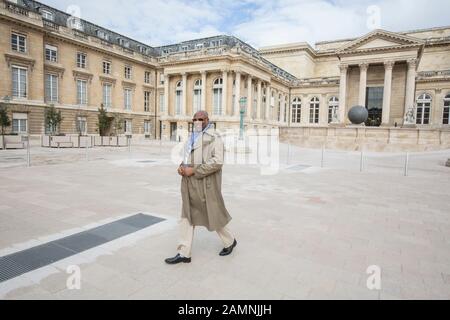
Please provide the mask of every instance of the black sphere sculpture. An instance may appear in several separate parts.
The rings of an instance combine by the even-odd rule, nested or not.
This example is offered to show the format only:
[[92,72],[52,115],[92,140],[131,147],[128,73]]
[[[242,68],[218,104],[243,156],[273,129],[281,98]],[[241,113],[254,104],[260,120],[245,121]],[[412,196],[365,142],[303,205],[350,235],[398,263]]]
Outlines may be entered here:
[[348,117],[352,124],[358,125],[364,123],[368,118],[368,110],[363,106],[355,106],[351,108],[348,113]]

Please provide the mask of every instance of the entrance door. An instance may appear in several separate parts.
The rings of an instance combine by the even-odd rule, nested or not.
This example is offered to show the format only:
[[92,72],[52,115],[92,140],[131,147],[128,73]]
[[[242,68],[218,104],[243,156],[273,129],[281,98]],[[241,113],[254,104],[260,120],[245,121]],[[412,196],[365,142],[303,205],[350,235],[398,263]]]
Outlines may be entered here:
[[384,87],[368,87],[366,91],[366,107],[368,110],[369,115],[366,122],[366,126],[380,126],[382,121],[382,113],[383,97]]
[[177,123],[175,122],[171,122],[170,125],[170,137],[171,141],[176,141],[177,139]]

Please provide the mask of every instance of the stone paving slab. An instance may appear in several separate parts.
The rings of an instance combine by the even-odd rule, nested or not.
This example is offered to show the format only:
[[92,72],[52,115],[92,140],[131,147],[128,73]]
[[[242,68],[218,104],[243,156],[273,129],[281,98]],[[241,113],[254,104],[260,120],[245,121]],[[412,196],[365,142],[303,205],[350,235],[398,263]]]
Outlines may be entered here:
[[[232,256],[220,257],[221,243],[217,235],[201,227],[196,230],[191,264],[167,266],[164,259],[175,254],[178,234],[177,223],[181,209],[180,180],[176,173],[176,165],[169,162],[170,147],[136,146],[130,154],[125,150],[90,150],[92,156],[87,162],[81,153],[78,159],[72,157],[77,150],[41,150],[40,161],[30,168],[21,165],[0,167],[0,256],[72,234],[140,212],[147,212],[168,218],[167,224],[157,229],[150,228],[68,259],[0,284],[0,298],[5,299],[417,299],[450,299],[450,171],[441,164],[450,152],[415,153],[414,169],[404,178],[401,166],[403,154],[371,155],[372,163],[361,173],[358,166],[358,153],[328,153],[328,167],[320,168],[320,151],[290,147],[289,159],[284,145],[280,148],[281,160],[279,173],[269,176],[261,175],[258,166],[226,165],[223,174],[223,193],[227,207],[233,217],[230,227],[239,242]],[[380,266],[382,273],[381,290],[369,290],[366,284],[368,276],[366,269],[372,265]],[[79,265],[81,272],[81,290],[69,290],[66,286],[68,265]],[[298,170],[289,170],[296,164]]]

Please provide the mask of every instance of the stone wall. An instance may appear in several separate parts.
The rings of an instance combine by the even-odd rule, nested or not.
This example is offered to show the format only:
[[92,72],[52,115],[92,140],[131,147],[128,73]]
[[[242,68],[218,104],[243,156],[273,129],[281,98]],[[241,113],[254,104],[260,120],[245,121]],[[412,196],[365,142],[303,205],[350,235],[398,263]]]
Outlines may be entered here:
[[450,129],[433,129],[411,128],[380,128],[355,126],[353,127],[302,127],[292,128],[284,127],[280,128],[280,141],[303,147],[312,148],[322,148],[323,145],[328,149],[334,149],[356,151],[363,149],[369,151],[389,152],[410,151],[428,151],[446,149],[450,149]]

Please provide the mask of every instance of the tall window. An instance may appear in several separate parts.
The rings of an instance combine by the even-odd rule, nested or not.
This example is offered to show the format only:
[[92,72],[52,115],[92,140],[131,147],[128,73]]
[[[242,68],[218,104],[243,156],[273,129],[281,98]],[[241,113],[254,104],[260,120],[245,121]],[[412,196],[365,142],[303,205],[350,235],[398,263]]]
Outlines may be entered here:
[[58,101],[58,76],[54,74],[46,74],[45,79],[45,97],[47,102],[54,102]]
[[45,56],[47,61],[53,62],[57,62],[57,47],[50,45],[46,44],[45,47]]
[[310,102],[310,123],[314,123],[315,124],[319,123],[319,109],[320,103],[318,98],[317,97],[313,97]]
[[104,83],[103,86],[103,104],[105,108],[111,108],[112,104],[112,85],[108,83]]
[[12,33],[11,36],[11,49],[18,52],[25,53],[26,51],[26,36],[24,35],[19,34],[15,33]]
[[126,89],[124,89],[124,106],[125,110],[131,110],[132,106],[132,90],[128,88]]
[[150,110],[150,95],[151,95],[150,91],[144,91],[144,111],[149,112]]
[[193,105],[193,111],[196,112],[201,110],[202,91],[202,81],[201,79],[197,79],[194,84],[194,88]]
[[277,120],[280,121],[281,121],[281,94],[279,94],[278,99],[277,117]]
[[328,114],[328,123],[335,122],[339,121],[338,120],[338,115],[339,101],[337,97],[332,97],[329,99]]
[[144,81],[146,84],[150,84],[151,80],[151,73],[148,71],[146,71],[144,77]]
[[27,69],[25,68],[20,67],[16,66],[12,66],[12,84],[13,90],[12,94],[14,98],[27,98]]
[[429,124],[432,99],[430,95],[425,93],[418,97],[417,102],[416,120],[416,124]]
[[107,61],[103,61],[103,73],[108,75],[111,74],[111,62]]
[[293,99],[292,108],[292,122],[295,123],[300,123],[301,121],[301,99],[297,97]]
[[77,82],[77,103],[80,105],[87,105],[87,81],[78,79]]
[[27,131],[27,114],[25,113],[13,113],[12,125],[12,129],[13,133],[26,133]]
[[78,132],[84,135],[86,135],[87,131],[87,122],[86,117],[77,117],[77,128]]
[[150,134],[151,128],[151,122],[147,120],[145,120],[144,123],[144,133],[146,134]]
[[87,58],[86,54],[82,53],[77,53],[77,68],[81,68],[85,69],[86,68],[86,64]]
[[127,79],[131,79],[132,75],[132,68],[129,66],[125,66],[124,71],[124,77]]
[[124,123],[124,127],[125,133],[130,134],[132,133],[132,121],[130,120],[125,120]]
[[219,78],[214,81],[213,86],[213,114],[216,115],[221,115],[223,110],[222,109],[222,95],[223,79]]
[[162,93],[160,93],[159,98],[159,106],[161,114],[163,112],[165,112],[165,107],[164,94]]
[[443,119],[443,124],[450,124],[449,120],[450,106],[450,94],[447,94],[445,98],[444,97],[444,102]]
[[183,96],[182,88],[182,84],[180,80],[176,85],[176,92],[175,107],[176,107],[175,111],[176,115],[180,115],[181,113],[182,94]]

